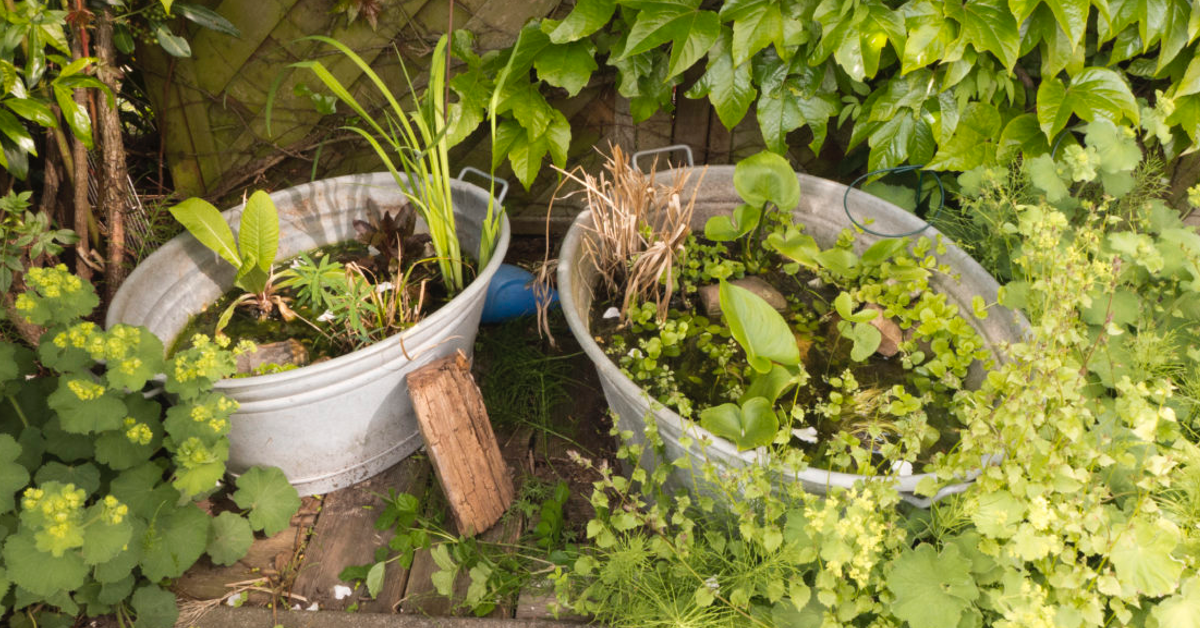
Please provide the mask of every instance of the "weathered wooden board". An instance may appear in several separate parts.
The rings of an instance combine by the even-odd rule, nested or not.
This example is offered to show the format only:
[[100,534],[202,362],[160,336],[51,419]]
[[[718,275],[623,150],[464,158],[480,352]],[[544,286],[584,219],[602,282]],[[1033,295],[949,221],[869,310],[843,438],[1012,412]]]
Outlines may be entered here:
[[511,474],[502,457],[479,390],[471,374],[469,361],[461,351],[454,355],[434,362],[410,374],[406,379],[413,405],[432,463],[460,533],[471,536],[488,529],[505,513],[515,496]]
[[391,531],[378,531],[374,525],[389,489],[423,498],[427,492],[430,474],[429,461],[422,456],[413,456],[402,461],[385,472],[351,487],[328,494],[304,556],[293,590],[324,609],[343,610],[353,605],[367,612],[392,612],[392,608],[403,596],[409,575],[408,571],[394,563],[388,565],[383,589],[375,600],[370,599],[363,587],[341,600],[336,599],[334,589],[338,586],[349,587],[338,576],[345,567],[373,563],[376,548],[384,546],[390,538]]

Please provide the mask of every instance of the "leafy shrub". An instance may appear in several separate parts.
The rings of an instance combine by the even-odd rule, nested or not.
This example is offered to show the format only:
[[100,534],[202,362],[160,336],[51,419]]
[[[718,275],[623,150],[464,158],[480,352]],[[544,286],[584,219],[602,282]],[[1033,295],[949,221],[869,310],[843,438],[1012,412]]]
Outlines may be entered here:
[[[629,99],[635,122],[673,106],[679,88],[690,98],[709,98],[724,126],[732,128],[753,110],[767,148],[784,153],[790,132],[807,127],[813,152],[819,152],[832,128],[851,122],[850,147],[866,144],[869,170],[909,163],[956,171],[1005,162],[1013,156],[1047,154],[1076,124],[1101,118],[1143,128],[1169,158],[1200,141],[1200,60],[1196,55],[1200,7],[1185,0],[1017,3],[994,0],[728,0],[718,3],[695,0],[579,0],[564,21],[546,19],[526,25],[512,48],[479,56],[470,50],[468,37],[459,37],[453,50],[469,67],[449,84],[458,95],[456,131],[463,136],[485,119],[485,109],[498,116],[495,162],[507,155],[518,178],[528,187],[547,153],[562,167],[572,134],[565,118],[550,106],[538,88],[545,85],[577,95],[602,62],[615,70],[618,93]],[[683,73],[703,63],[705,72],[694,85],[683,85]]]
[[[211,389],[214,382],[235,372],[234,354],[221,342],[198,337],[194,347],[165,361],[162,342],[144,328],[118,325],[107,331],[83,319],[99,302],[90,285],[60,267],[28,269],[24,279],[29,289],[17,297],[16,308],[32,323],[47,327],[36,352],[18,344],[0,343],[0,390],[4,395],[0,432],[0,615],[10,610],[38,624],[55,613],[96,615],[114,613],[123,622],[136,618],[139,626],[172,626],[177,614],[173,596],[162,583],[179,576],[205,553],[217,564],[232,564],[248,551],[255,529],[271,535],[284,528],[300,503],[296,493],[278,469],[252,469],[239,478],[232,499],[248,516],[228,511],[212,518],[195,503],[219,490],[229,449],[229,418],[238,404]],[[167,373],[163,387],[173,400],[169,408],[143,390],[158,373]]]

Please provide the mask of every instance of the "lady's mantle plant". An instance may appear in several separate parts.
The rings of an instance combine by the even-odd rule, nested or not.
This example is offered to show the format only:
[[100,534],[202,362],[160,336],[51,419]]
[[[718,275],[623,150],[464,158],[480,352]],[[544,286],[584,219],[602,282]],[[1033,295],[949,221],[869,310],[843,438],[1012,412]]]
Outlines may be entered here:
[[[99,303],[92,287],[62,267],[29,269],[24,278],[29,289],[15,300],[15,308],[32,323],[46,328],[36,352],[19,345],[0,342],[0,512],[0,616],[12,614],[8,621],[39,625],[53,614],[93,616],[114,613],[121,625],[172,626],[177,615],[173,595],[162,586],[185,571],[205,552],[217,564],[231,564],[247,552],[256,529],[270,535],[283,529],[300,503],[296,493],[277,469],[252,469],[240,477],[231,498],[245,513],[223,512],[213,518],[195,503],[220,489],[228,452],[229,418],[238,404],[211,390],[214,382],[235,372],[235,354],[249,347],[227,348],[228,341],[198,337],[193,347],[165,361],[162,342],[144,328],[119,325],[107,331],[82,319]],[[157,373],[166,373],[164,388],[174,401],[165,411],[159,397],[141,392]]]

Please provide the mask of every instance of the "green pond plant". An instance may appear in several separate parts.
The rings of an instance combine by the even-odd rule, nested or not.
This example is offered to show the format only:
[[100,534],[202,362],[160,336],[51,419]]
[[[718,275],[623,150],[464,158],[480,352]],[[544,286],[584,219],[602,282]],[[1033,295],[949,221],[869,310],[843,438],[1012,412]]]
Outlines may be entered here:
[[[162,343],[145,328],[117,325],[107,331],[84,319],[100,301],[91,286],[61,266],[28,268],[23,278],[27,289],[16,298],[15,308],[29,323],[46,328],[36,350],[8,342],[0,343],[0,531],[0,617],[10,626],[70,625],[76,616],[114,615],[118,624],[168,628],[179,615],[169,584],[205,554],[216,564],[231,565],[247,552],[257,530],[269,536],[285,528],[300,503],[297,494],[277,468],[251,468],[226,488],[224,479],[229,448],[229,418],[238,404],[213,390],[213,383],[234,373],[235,355],[251,348],[247,343],[230,348],[228,339],[197,337],[190,348],[166,360]],[[200,501],[227,494],[235,507],[214,516],[201,508]],[[163,394],[146,394],[160,372]]]
[[[975,482],[922,510],[902,502],[890,481],[869,478],[818,497],[776,479],[797,465],[774,444],[755,464],[733,469],[685,458],[647,470],[638,462],[664,444],[653,419],[644,424],[644,443],[626,443],[618,453],[633,471],[628,478],[601,461],[579,460],[601,475],[591,499],[596,514],[586,528],[593,545],[552,575],[562,605],[606,625],[773,626],[781,627],[882,626],[898,628],[1196,626],[1200,602],[1200,433],[1197,429],[1196,307],[1200,307],[1200,236],[1158,197],[1156,166],[1136,153],[1138,139],[1093,123],[1075,149],[1010,168],[980,169],[963,174],[962,221],[980,220],[968,245],[993,248],[1006,287],[1001,300],[1028,313],[1030,330],[973,390],[956,391],[951,411],[962,426],[956,446],[931,460],[932,475],[917,490],[926,496],[972,472]],[[672,491],[665,482],[676,465],[704,478],[714,491],[700,495]],[[904,449],[870,452],[894,464],[905,460]],[[1113,189],[1119,178],[1135,184]]]

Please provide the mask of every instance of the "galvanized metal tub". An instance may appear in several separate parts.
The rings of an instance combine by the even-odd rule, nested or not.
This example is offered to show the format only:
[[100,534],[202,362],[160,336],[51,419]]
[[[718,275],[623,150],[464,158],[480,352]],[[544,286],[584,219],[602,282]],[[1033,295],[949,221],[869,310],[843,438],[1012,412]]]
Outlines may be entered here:
[[[509,221],[504,217],[493,257],[476,279],[451,301],[409,330],[363,349],[324,362],[276,374],[221,380],[214,388],[239,402],[240,408],[231,420],[229,470],[236,475],[255,465],[279,466],[302,495],[323,493],[356,483],[380,472],[414,452],[422,443],[405,380],[407,374],[430,362],[460,350],[471,355],[489,280],[501,265],[510,240]],[[122,323],[146,326],[168,344],[183,330],[190,317],[232,287],[235,270],[186,232],[163,246],[137,267],[121,287],[107,313],[106,326]],[[365,219],[371,206],[385,210],[403,203],[403,195],[389,172],[339,177],[294,187],[271,194],[280,215],[279,260],[316,247],[354,239],[353,219]],[[488,191],[454,180],[452,190],[459,239],[464,253],[477,251],[488,200]],[[241,205],[224,213],[236,230],[241,214]]]
[[[599,346],[590,331],[590,314],[598,272],[584,251],[584,239],[592,237],[592,213],[584,212],[573,222],[564,241],[558,264],[558,286],[561,304],[572,333],[597,368],[608,403],[616,415],[619,430],[633,434],[632,443],[645,444],[643,430],[651,416],[666,449],[659,454],[647,447],[641,463],[648,471],[678,459],[691,459],[690,470],[673,467],[667,486],[686,489],[696,493],[715,493],[704,486],[698,469],[708,460],[720,467],[737,467],[757,463],[754,451],[739,452],[732,443],[713,434],[658,403],[621,371]],[[800,174],[801,202],[792,215],[824,247],[832,246],[841,231],[852,225],[843,208],[844,200],[860,223],[869,219],[872,231],[891,234],[908,233],[926,226],[923,220],[888,202],[839,183]],[[978,294],[991,304],[997,300],[998,283],[961,249],[945,239],[946,253],[937,257],[959,275],[959,280],[939,274],[930,280],[931,288],[946,295],[984,339],[986,346],[1001,359],[1000,345],[1021,340],[1028,325],[1019,314],[995,305],[983,321],[972,316],[971,299]],[[734,166],[708,166],[699,187],[692,229],[699,233],[710,216],[730,213],[741,201],[733,185]],[[807,491],[823,495],[831,487],[849,487],[866,476],[813,468],[809,468],[781,479],[785,482],[799,482]],[[924,507],[933,502],[913,492],[926,473],[887,478],[908,502]],[[855,249],[860,253],[882,237],[862,233],[856,238]],[[943,488],[934,500],[966,489],[972,477]],[[689,199],[700,177],[700,168],[695,169],[681,198]],[[977,364],[968,377],[968,385],[977,385],[985,374]],[[933,239],[939,233],[930,226],[919,234]],[[672,181],[673,171],[658,174],[661,183]]]

